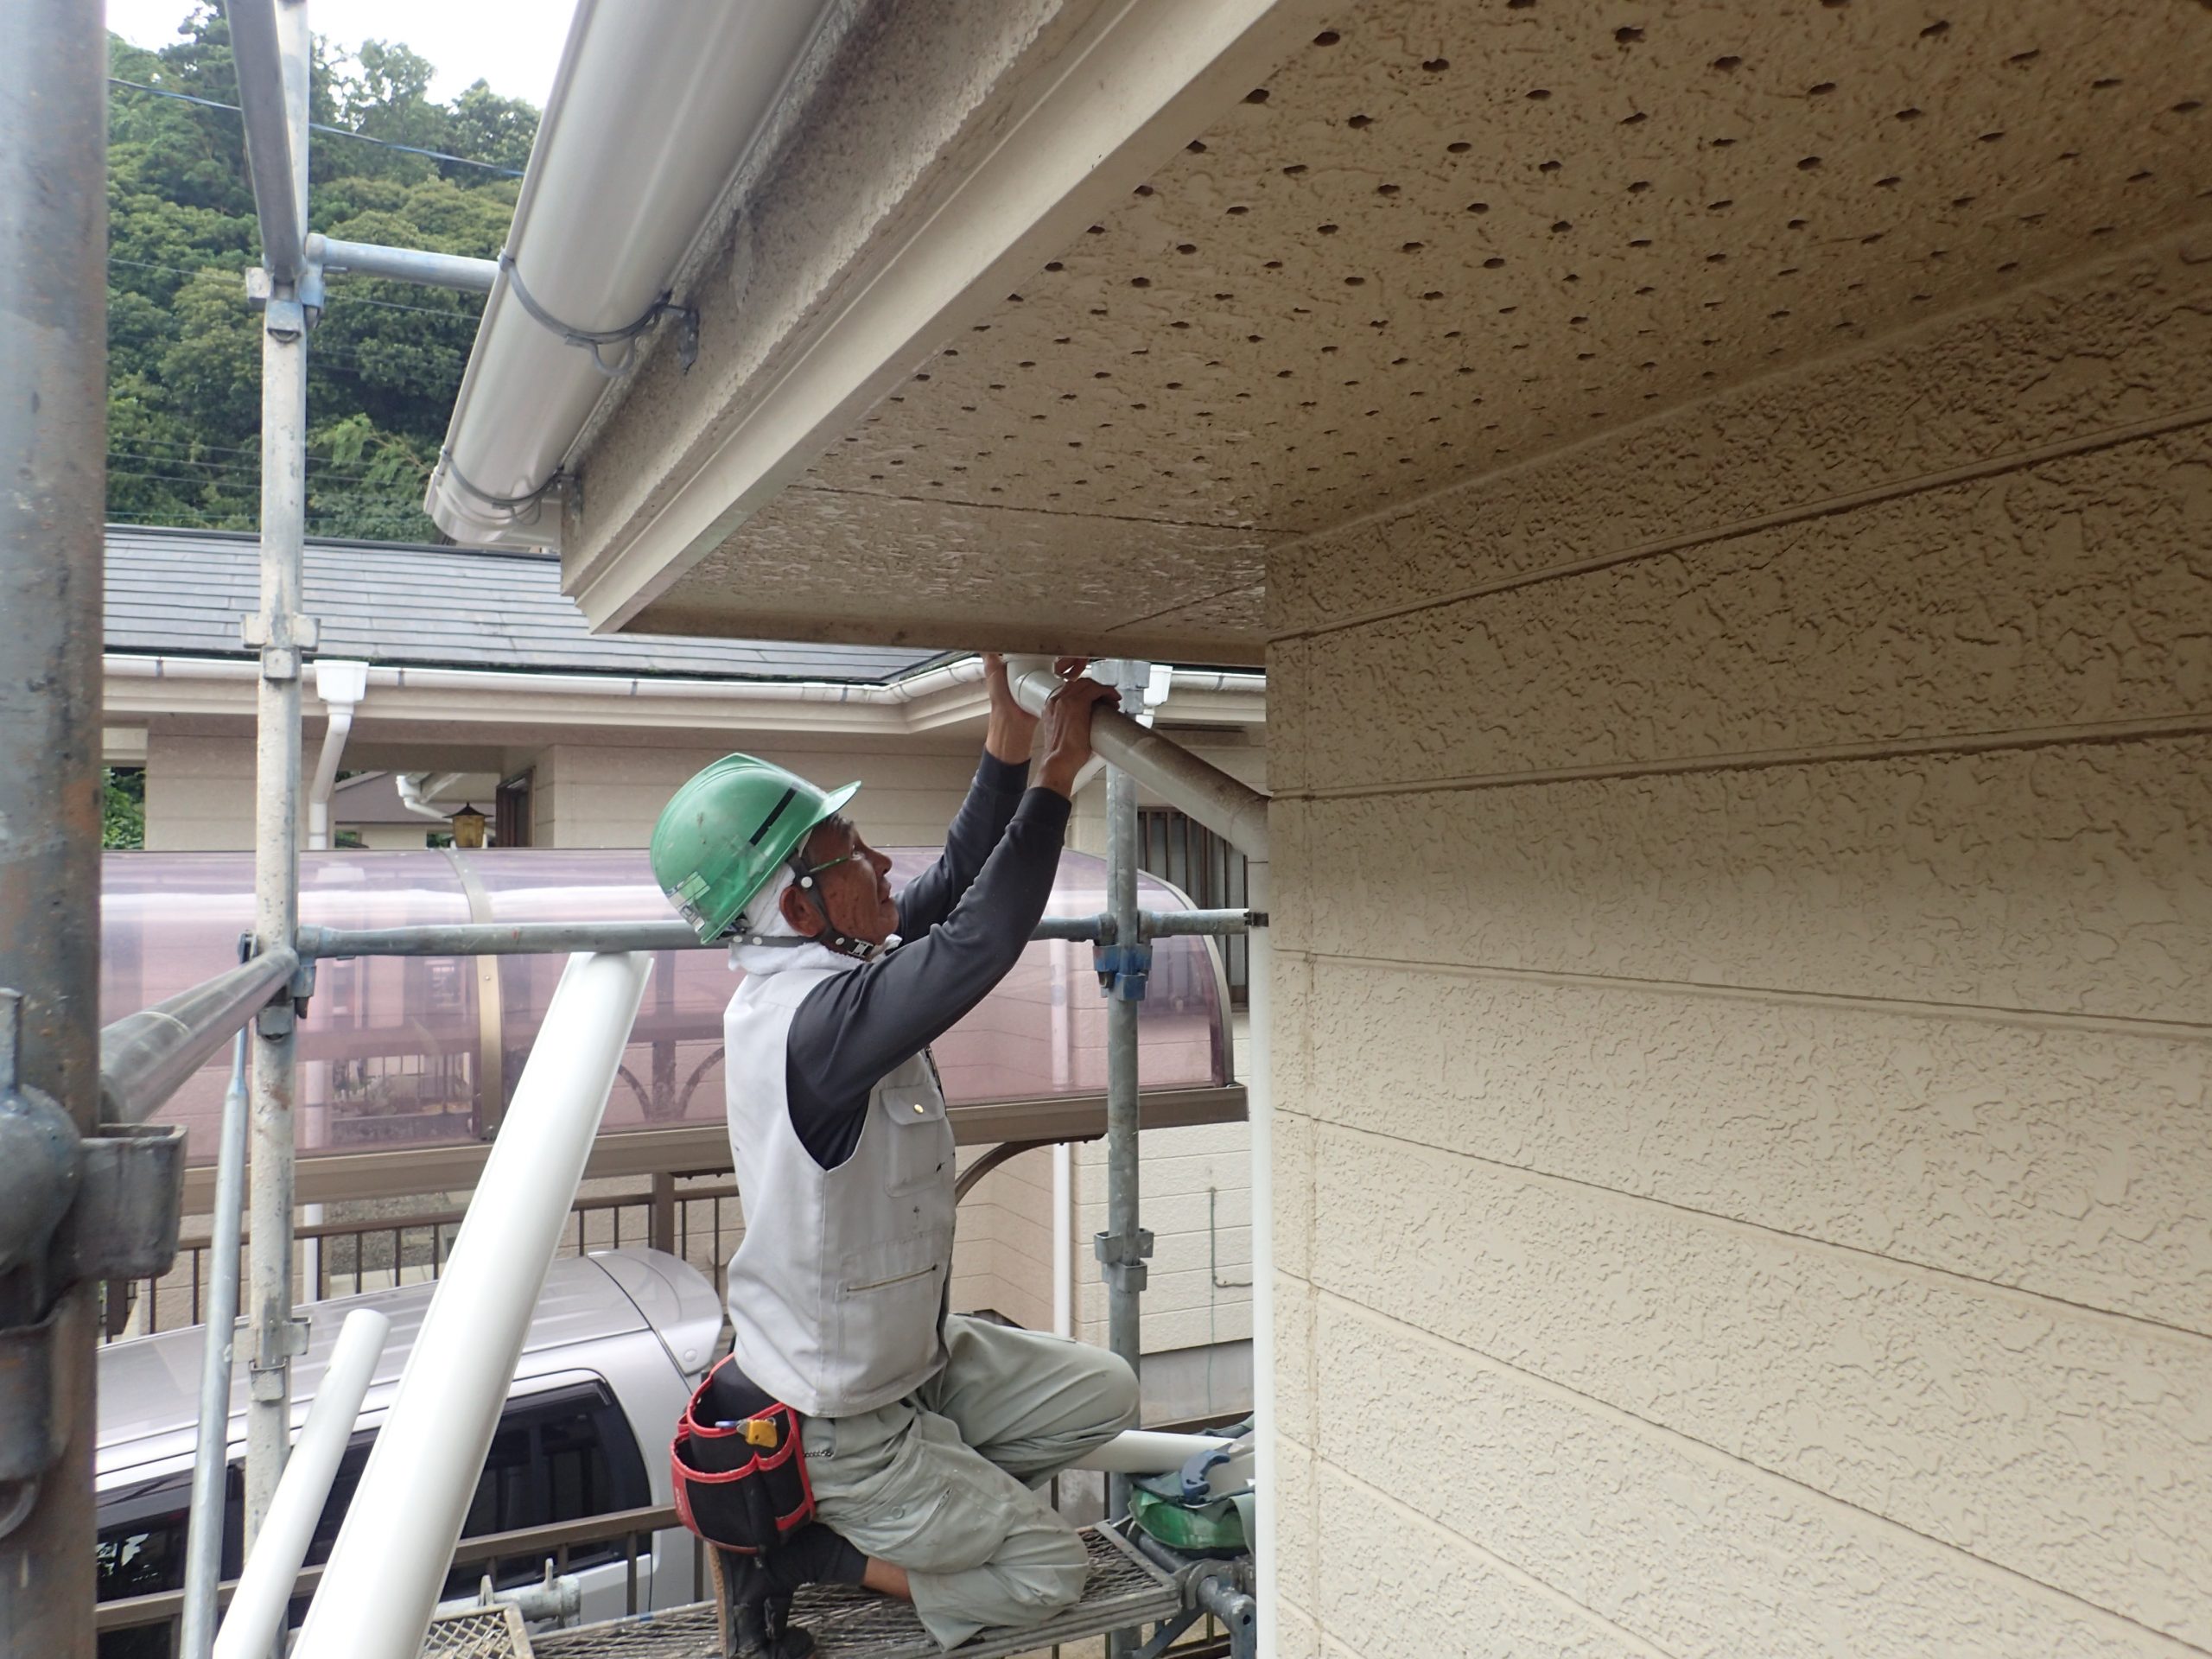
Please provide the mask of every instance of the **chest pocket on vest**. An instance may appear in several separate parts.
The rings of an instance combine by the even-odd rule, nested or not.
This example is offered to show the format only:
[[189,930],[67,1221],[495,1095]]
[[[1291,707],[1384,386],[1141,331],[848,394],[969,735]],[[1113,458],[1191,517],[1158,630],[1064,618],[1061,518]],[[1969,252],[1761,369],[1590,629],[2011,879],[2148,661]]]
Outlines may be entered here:
[[886,1085],[880,1092],[877,1109],[885,1121],[887,1192],[902,1194],[947,1179],[953,1154],[942,1096],[925,1084],[913,1086]]

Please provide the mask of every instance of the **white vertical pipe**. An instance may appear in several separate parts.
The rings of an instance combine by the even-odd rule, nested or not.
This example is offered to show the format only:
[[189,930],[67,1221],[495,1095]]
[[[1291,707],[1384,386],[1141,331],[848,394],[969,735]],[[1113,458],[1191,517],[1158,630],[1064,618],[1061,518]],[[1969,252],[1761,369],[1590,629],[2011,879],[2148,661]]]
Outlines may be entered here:
[[1273,1659],[1276,1646],[1278,1574],[1275,1522],[1282,1498],[1277,1483],[1273,1211],[1271,1058],[1272,1035],[1271,928],[1265,922],[1270,900],[1269,865],[1262,857],[1248,864],[1248,903],[1254,919],[1248,938],[1248,1020],[1250,1048],[1243,1065],[1247,1094],[1251,1191],[1252,1299],[1251,1303],[1258,1535],[1254,1541],[1257,1659]]
[[219,1144],[215,1203],[210,1237],[211,1278],[204,1331],[199,1415],[188,1532],[185,1595],[179,1647],[180,1659],[207,1659],[214,1637],[216,1597],[219,1578],[229,1426],[239,1284],[239,1263],[247,1141],[246,1064],[249,1039],[243,1027],[234,1040],[232,1072],[225,1096]]
[[299,1438],[296,1443],[214,1644],[213,1659],[255,1659],[269,1654],[280,1634],[295,1583],[387,1339],[391,1321],[374,1309],[357,1308],[346,1315]]
[[[1073,1335],[1072,1293],[1072,1170],[1071,1146],[1063,1141],[1052,1148],[1052,1331],[1066,1338]],[[1070,942],[1054,939],[1046,944],[1052,968],[1052,1061],[1054,1091],[1062,1094],[1071,1088],[1074,1072],[1072,992],[1071,977],[1073,953]]]
[[[308,795],[308,849],[321,851],[329,847],[331,798],[358,702],[365,696],[371,664],[365,661],[325,657],[314,664],[316,693],[327,707],[326,726]],[[321,1147],[327,1133],[329,1062],[309,1061],[303,1070],[308,1147]],[[312,1302],[321,1300],[323,1240],[319,1237],[306,1240],[302,1251],[302,1300]],[[326,1217],[323,1205],[305,1205],[304,1220],[308,1227],[320,1226]]]
[[570,957],[433,1298],[301,1633],[298,1651],[321,1659],[416,1659],[485,1459],[545,1274],[564,1226],[651,969],[650,955],[632,953]]

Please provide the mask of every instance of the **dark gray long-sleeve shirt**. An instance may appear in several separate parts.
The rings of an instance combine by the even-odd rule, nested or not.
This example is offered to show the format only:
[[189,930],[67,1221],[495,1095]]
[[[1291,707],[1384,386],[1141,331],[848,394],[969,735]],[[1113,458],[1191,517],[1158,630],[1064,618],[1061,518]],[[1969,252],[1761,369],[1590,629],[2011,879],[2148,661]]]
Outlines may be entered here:
[[1014,966],[1050,899],[1071,808],[1067,798],[1046,789],[1024,789],[1028,768],[985,754],[936,865],[907,886],[898,899],[902,945],[887,956],[823,982],[798,1006],[789,1030],[785,1088],[793,1130],[821,1167],[834,1168],[853,1154],[866,1122],[870,1092],[878,1082],[965,1016]]

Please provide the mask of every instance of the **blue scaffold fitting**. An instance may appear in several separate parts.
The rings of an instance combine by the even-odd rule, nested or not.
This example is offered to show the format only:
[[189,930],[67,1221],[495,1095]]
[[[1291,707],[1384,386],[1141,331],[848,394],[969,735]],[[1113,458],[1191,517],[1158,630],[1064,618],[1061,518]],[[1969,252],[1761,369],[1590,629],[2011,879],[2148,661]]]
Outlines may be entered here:
[[1144,1001],[1152,957],[1152,946],[1142,943],[1133,944],[1102,944],[1094,947],[1094,967],[1099,976],[1102,995],[1113,999],[1133,1001]]

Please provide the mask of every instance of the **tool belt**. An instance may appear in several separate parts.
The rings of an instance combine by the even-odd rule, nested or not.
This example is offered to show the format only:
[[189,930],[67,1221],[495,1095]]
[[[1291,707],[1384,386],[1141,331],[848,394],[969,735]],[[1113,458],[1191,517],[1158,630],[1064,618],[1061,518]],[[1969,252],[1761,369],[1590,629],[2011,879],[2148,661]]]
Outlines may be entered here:
[[751,1555],[770,1551],[812,1518],[815,1504],[804,1460],[798,1413],[761,1390],[726,1357],[712,1368],[694,1392],[678,1424],[671,1450],[674,1503],[683,1523],[702,1539],[721,1548]]

